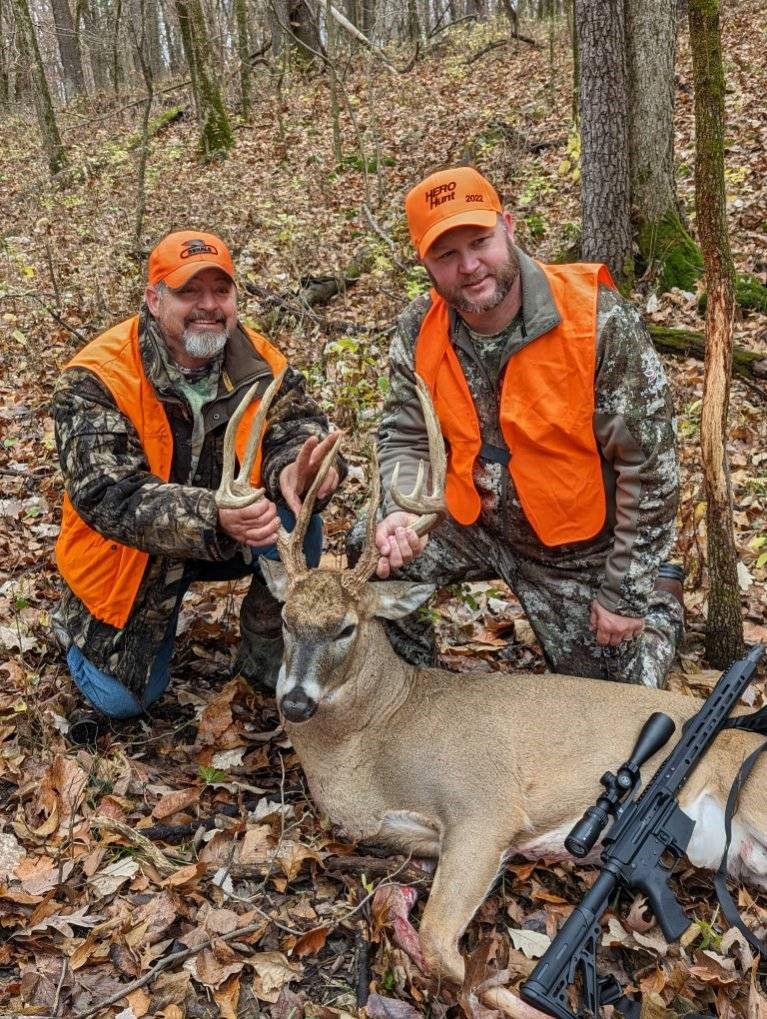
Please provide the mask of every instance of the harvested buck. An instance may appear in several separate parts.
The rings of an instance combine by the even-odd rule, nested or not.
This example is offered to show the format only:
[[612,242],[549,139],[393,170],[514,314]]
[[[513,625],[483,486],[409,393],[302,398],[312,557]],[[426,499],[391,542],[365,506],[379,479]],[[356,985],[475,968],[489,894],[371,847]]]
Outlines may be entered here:
[[[276,695],[288,734],[302,762],[314,801],[353,838],[379,842],[398,851],[439,860],[419,931],[424,956],[432,972],[461,985],[465,969],[458,941],[510,855],[519,854],[530,859],[566,857],[563,839],[600,791],[599,776],[627,759],[643,724],[654,711],[663,710],[680,726],[699,707],[696,699],[648,688],[556,674],[460,674],[408,665],[393,652],[380,619],[404,617],[426,600],[433,587],[404,581],[368,583],[378,560],[373,534],[379,494],[374,464],[373,491],[364,548],[356,567],[348,570],[307,569],[302,552],[303,537],[323,471],[308,492],[295,531],[277,538],[283,564],[262,562],[270,588],[283,604],[285,655]],[[717,867],[724,848],[723,810],[737,768],[760,741],[756,735],[732,730],[722,732],[683,789],[679,804],[696,823],[687,856],[696,866]],[[728,860],[731,874],[767,888],[767,766],[762,761],[742,791]],[[425,387],[419,387],[428,426],[432,484],[425,494],[423,470],[410,497],[399,492],[395,476],[391,492],[401,508],[421,514],[414,529],[423,534],[441,520],[445,464],[444,447]],[[542,1016],[506,988],[483,991],[483,1001],[521,1019]],[[651,774],[663,755],[659,751],[642,771]],[[322,468],[330,468],[332,450]]]

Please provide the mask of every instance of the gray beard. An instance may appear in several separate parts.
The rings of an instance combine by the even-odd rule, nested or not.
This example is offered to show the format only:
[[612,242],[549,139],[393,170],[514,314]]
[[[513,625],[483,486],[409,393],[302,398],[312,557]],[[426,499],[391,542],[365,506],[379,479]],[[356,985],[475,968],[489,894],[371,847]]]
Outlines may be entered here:
[[219,331],[211,330],[195,330],[191,328],[186,328],[183,333],[182,340],[185,352],[192,357],[202,359],[212,358],[218,355],[224,347],[229,338],[228,331],[224,329]]

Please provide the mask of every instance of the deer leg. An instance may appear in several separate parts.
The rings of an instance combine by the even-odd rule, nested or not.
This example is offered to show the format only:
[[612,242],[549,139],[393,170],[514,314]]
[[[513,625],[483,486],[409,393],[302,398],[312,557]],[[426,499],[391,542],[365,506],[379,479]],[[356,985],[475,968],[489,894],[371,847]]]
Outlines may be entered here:
[[[445,978],[459,986],[464,983],[465,964],[458,947],[460,939],[471,919],[486,897],[504,863],[512,840],[509,834],[494,834],[482,829],[483,820],[479,819],[470,829],[450,831],[444,838],[438,866],[431,892],[425,908],[419,935],[426,963],[433,975]],[[481,992],[482,1001],[491,1008],[499,1009],[512,1019],[549,1019],[545,1014],[527,1004],[506,988],[498,987]]]
[[505,859],[509,843],[508,839],[481,832],[481,820],[469,829],[453,829],[445,835],[431,892],[425,908],[419,934],[426,962],[429,968],[435,975],[444,977],[459,985],[463,983],[465,968],[458,946],[461,937],[474,914],[486,897]]

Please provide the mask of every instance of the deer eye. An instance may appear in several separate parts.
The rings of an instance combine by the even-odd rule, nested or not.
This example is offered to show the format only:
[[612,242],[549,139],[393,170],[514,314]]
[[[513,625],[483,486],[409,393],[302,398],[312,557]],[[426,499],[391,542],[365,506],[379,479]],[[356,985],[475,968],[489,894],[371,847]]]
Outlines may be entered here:
[[350,637],[354,632],[356,628],[354,624],[350,624],[341,631],[336,635],[335,640],[341,640]]

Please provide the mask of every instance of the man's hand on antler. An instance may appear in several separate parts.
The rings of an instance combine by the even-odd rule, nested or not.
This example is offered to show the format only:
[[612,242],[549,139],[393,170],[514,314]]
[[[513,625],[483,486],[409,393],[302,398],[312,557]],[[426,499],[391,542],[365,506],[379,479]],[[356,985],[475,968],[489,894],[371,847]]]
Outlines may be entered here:
[[264,497],[247,506],[239,508],[218,508],[219,527],[240,544],[257,547],[274,545],[281,524],[274,503]]
[[[283,469],[279,476],[280,491],[287,505],[297,517],[300,510],[303,497],[308,490],[326,454],[335,442],[339,433],[334,431],[320,441],[318,437],[310,436],[304,443],[294,461]],[[317,494],[317,499],[322,500],[332,494],[338,486],[340,478],[336,467],[331,467]]]
[[400,511],[395,511],[387,516],[378,524],[375,534],[375,543],[380,555],[376,569],[377,576],[382,579],[387,579],[393,571],[413,561],[424,550],[429,536],[420,537],[410,526],[419,519],[417,514]]

